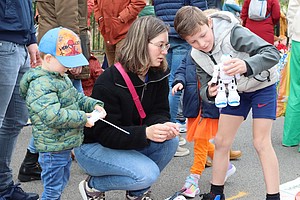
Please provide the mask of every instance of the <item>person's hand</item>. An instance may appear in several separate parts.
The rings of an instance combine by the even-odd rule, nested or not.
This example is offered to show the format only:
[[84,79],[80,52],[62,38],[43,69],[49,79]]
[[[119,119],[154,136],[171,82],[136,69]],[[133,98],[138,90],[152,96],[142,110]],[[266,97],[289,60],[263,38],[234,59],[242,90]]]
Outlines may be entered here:
[[82,71],[82,67],[78,67],[74,68],[70,68],[69,71],[71,74],[75,76],[80,74]]
[[243,74],[247,72],[247,69],[245,61],[242,60],[237,58],[233,58],[229,60],[224,62],[223,65],[223,70],[225,73],[226,74],[230,76],[233,76],[237,74]]
[[218,88],[218,84],[217,86],[216,84],[212,82],[208,82],[208,90],[207,88],[208,92],[208,96],[211,97],[212,97],[216,96],[218,91],[217,92]]
[[42,60],[41,60],[37,44],[35,43],[33,44],[32,44],[27,47],[30,57],[30,64],[32,68],[36,68],[35,67],[42,64]]
[[156,125],[152,125],[146,128],[146,134],[147,138],[153,141],[158,142],[163,142],[169,139],[170,135],[177,131],[174,130],[175,128],[166,124],[154,124]]
[[90,113],[86,113],[87,119],[87,123],[86,121],[85,127],[86,127],[90,128],[94,126],[94,122],[88,119],[93,115]]
[[173,95],[179,91],[183,89],[183,87],[182,83],[177,83],[172,89],[172,95]]
[[179,135],[180,135],[179,129],[179,125],[175,123],[171,122],[165,122],[167,123],[163,123],[166,125],[170,127],[171,127],[171,129],[168,134],[167,140],[171,139]]
[[104,108],[98,105],[96,105],[94,109],[98,111],[100,114],[100,118],[104,119],[105,118],[107,114]]

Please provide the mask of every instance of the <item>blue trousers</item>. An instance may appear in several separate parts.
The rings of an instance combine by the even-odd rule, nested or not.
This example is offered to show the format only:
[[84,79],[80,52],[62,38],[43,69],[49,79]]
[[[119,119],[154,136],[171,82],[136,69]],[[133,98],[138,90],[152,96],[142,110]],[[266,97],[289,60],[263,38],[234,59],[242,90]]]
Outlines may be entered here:
[[146,192],[150,187],[158,178],[161,172],[169,162],[170,162],[174,155],[178,146],[178,139],[177,137],[162,143],[150,142],[149,146],[139,150],[119,150],[103,147],[101,144],[95,143],[84,144],[79,147],[74,149],[75,155],[79,165],[85,172],[91,176],[89,184],[92,187],[100,191],[121,190],[129,191],[130,195],[135,196],[139,196]]
[[13,183],[12,176],[12,171],[10,168],[12,153],[16,143],[17,137],[20,132],[21,128],[26,124],[28,117],[28,111],[24,100],[20,97],[19,90],[20,85],[19,84],[21,79],[23,75],[30,67],[29,59],[29,55],[25,46],[16,44],[11,42],[0,41],[0,109],[0,148],[1,146],[0,155],[0,193],[8,188]]

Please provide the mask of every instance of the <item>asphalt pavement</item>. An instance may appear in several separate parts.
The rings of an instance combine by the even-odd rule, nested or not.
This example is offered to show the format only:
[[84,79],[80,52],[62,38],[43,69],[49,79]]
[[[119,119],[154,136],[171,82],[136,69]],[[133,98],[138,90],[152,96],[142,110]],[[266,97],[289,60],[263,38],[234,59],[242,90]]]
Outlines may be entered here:
[[[233,150],[240,150],[244,153],[241,158],[232,162],[236,166],[237,170],[235,174],[228,179],[225,185],[225,190],[226,200],[265,200],[265,187],[262,172],[258,158],[252,143],[252,132],[251,118],[249,118],[241,125],[233,146]],[[188,176],[190,167],[193,161],[193,143],[189,143],[183,146],[191,151],[190,155],[183,157],[174,157],[167,167],[162,173],[159,179],[151,189],[156,200],[163,200],[178,190],[183,186],[186,176]],[[272,137],[272,142],[278,157],[280,168],[280,174],[281,184],[288,182],[300,177],[300,154],[297,147],[283,147],[281,144],[283,128],[284,118],[279,118],[274,123]],[[31,134],[31,127],[29,126],[23,129],[18,139],[11,166],[13,170],[14,180],[18,183],[17,176],[19,168],[24,158]],[[64,191],[61,200],[82,200],[78,189],[78,185],[81,180],[85,179],[86,176],[79,167],[75,160],[72,162],[71,177],[68,185]],[[212,168],[206,168],[199,182],[200,192],[208,192],[210,188],[210,183]],[[34,192],[41,194],[43,190],[41,181],[33,181],[20,184],[24,190]],[[106,193],[106,200],[125,200],[125,191],[110,191]],[[195,197],[196,200],[201,198]]]

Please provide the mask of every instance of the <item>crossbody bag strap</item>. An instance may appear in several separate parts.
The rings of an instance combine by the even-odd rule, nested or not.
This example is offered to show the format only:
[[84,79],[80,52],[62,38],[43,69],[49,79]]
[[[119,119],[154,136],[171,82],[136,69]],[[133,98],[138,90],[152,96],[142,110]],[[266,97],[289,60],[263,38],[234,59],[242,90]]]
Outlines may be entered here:
[[127,85],[133,99],[140,116],[141,119],[143,119],[147,116],[146,115],[143,108],[135,89],[128,75],[125,71],[121,64],[118,62],[114,64],[116,65],[115,66],[121,74]]

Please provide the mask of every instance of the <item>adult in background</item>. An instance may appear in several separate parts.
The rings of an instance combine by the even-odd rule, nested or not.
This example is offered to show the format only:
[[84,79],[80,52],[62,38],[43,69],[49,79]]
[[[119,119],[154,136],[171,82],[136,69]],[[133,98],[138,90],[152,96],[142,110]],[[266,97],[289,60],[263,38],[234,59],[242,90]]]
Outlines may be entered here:
[[266,19],[260,21],[256,21],[249,18],[248,15],[248,11],[250,3],[251,0],[245,0],[242,9],[240,17],[242,21],[243,26],[247,27],[248,29],[263,39],[271,44],[274,44],[274,26],[279,22],[280,16],[280,7],[279,0],[267,0],[267,6]]
[[[84,141],[82,145],[74,150],[76,158],[80,167],[90,176],[79,184],[79,189],[83,199],[92,199],[103,200],[105,197],[105,192],[113,190],[126,190],[126,199],[131,200],[151,200],[150,188],[157,180],[161,172],[170,161],[175,154],[178,144],[179,126],[174,123],[170,122],[169,106],[168,99],[169,90],[168,79],[169,74],[165,57],[170,46],[168,39],[168,26],[161,20],[152,16],[145,16],[137,19],[131,26],[120,50],[119,63],[106,69],[97,80],[94,86],[91,97],[105,102],[105,109],[107,113],[106,120],[120,127],[130,133],[126,133],[110,125],[101,121],[96,122],[94,128],[86,128],[84,131]],[[125,70],[135,89],[144,110],[146,117],[142,119],[126,84],[116,65]]]
[[[288,99],[285,117],[284,126],[283,139],[282,144],[285,146],[295,146],[299,145],[300,141],[300,126],[297,119],[300,113],[300,95],[299,97],[300,83],[299,75],[300,73],[300,27],[297,22],[300,18],[300,0],[289,0],[288,10],[287,14],[288,24],[288,33],[291,41],[290,68],[290,93]],[[298,151],[300,152],[300,147]]]
[[35,200],[40,197],[34,193],[28,193],[22,190],[18,184],[14,185],[12,171],[10,166],[13,150],[15,146],[18,134],[22,128],[26,123],[28,119],[28,112],[24,100],[20,98],[19,87],[19,82],[25,72],[29,70],[30,66],[35,67],[41,63],[36,42],[35,32],[32,9],[32,0],[16,0],[12,2],[6,1],[0,1],[0,71],[0,128],[0,144],[1,148],[0,155],[0,199],[27,200]]
[[99,29],[104,39],[105,47],[105,52],[108,63],[108,67],[114,64],[117,58],[116,53],[118,53],[120,48],[129,28],[140,12],[146,5],[146,0],[132,0],[114,1],[114,3],[110,0],[95,0],[94,13],[95,19],[99,26]]

